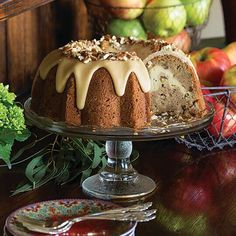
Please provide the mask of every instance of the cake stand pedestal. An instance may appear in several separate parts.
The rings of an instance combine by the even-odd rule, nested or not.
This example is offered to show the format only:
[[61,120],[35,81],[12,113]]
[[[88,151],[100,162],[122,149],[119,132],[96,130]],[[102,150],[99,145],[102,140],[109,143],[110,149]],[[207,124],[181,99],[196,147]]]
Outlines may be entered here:
[[100,173],[88,178],[81,184],[84,191],[91,196],[101,199],[110,200],[127,200],[132,201],[143,197],[149,194],[155,190],[156,186],[155,182],[150,178],[140,174],[133,168],[130,160],[130,156],[132,152],[132,141],[142,141],[166,139],[188,134],[200,130],[209,125],[213,117],[214,112],[213,109],[208,109],[204,117],[200,119],[189,120],[188,122],[181,122],[177,123],[164,117],[159,117],[159,119],[153,121],[150,127],[138,130],[123,127],[115,128],[102,128],[87,126],[82,126],[78,127],[69,125],[63,122],[56,122],[44,117],[40,117],[30,109],[31,99],[30,97],[24,104],[26,118],[34,125],[42,129],[68,137],[73,137],[71,136],[86,138],[103,140],[106,141],[106,151],[108,158],[107,165]]
[[150,178],[146,176],[140,174],[135,170],[131,164],[130,157],[132,150],[132,141],[106,141],[106,152],[108,157],[107,164],[104,170],[97,174],[88,178],[83,182],[82,187],[84,191],[88,194],[97,198],[104,199],[115,199],[119,200],[126,199],[140,198],[154,191],[156,187],[156,183]]

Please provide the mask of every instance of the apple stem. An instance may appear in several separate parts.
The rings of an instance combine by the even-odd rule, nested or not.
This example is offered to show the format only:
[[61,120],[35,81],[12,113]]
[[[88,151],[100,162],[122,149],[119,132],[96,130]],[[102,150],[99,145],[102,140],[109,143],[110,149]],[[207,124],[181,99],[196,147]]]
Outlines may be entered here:
[[205,61],[207,59],[207,55],[206,54],[202,54],[200,57],[200,61]]

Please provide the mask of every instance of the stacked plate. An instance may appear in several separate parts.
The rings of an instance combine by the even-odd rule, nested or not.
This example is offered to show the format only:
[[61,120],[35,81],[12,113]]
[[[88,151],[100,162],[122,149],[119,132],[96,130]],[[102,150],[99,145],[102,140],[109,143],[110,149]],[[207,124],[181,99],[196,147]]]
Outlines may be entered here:
[[[41,202],[26,206],[21,208],[14,212],[7,218],[4,229],[4,236],[28,236],[45,235],[42,234],[31,232],[24,227],[21,223],[17,221],[17,215],[24,215],[41,220],[46,219],[55,220],[62,219],[66,219],[91,213],[98,212],[118,207],[116,205],[109,202],[89,200],[73,199],[64,199],[62,200],[56,200]],[[62,236],[76,236],[74,235],[83,236],[95,236],[99,235],[120,236],[134,236],[137,223],[133,222],[120,222],[116,221],[94,220],[90,220],[74,224],[71,229],[67,232],[59,235]]]

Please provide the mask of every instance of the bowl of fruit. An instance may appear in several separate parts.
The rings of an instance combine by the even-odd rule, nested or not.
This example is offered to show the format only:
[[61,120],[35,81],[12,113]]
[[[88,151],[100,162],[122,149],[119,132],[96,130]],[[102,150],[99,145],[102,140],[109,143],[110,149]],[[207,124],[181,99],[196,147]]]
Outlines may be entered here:
[[129,36],[141,39],[154,38],[160,38],[165,40],[170,43],[174,43],[186,52],[197,47],[200,41],[201,31],[205,26],[208,18],[212,0],[85,0],[86,5],[89,17],[89,23],[92,36],[98,38],[105,34],[109,34],[122,37],[127,37]]
[[212,123],[207,127],[202,130],[202,131],[187,135],[183,137],[175,138],[179,142],[184,143],[189,147],[194,147],[200,150],[206,149],[211,151],[216,148],[222,149],[228,146],[233,147],[236,143],[236,42],[232,42],[223,48],[207,47],[190,52],[190,58],[194,65],[199,78],[204,96],[206,101],[211,104],[215,111]]

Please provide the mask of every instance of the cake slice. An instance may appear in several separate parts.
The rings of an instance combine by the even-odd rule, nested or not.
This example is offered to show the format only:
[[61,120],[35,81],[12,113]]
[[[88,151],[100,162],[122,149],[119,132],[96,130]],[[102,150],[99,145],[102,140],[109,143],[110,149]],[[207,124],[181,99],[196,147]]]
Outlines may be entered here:
[[163,45],[160,50],[151,54],[143,60],[149,72],[151,80],[151,109],[154,115],[159,115],[165,113],[178,119],[188,119],[194,117],[202,117],[205,112],[205,103],[201,89],[200,82],[194,67],[189,57],[180,50],[171,45]]

